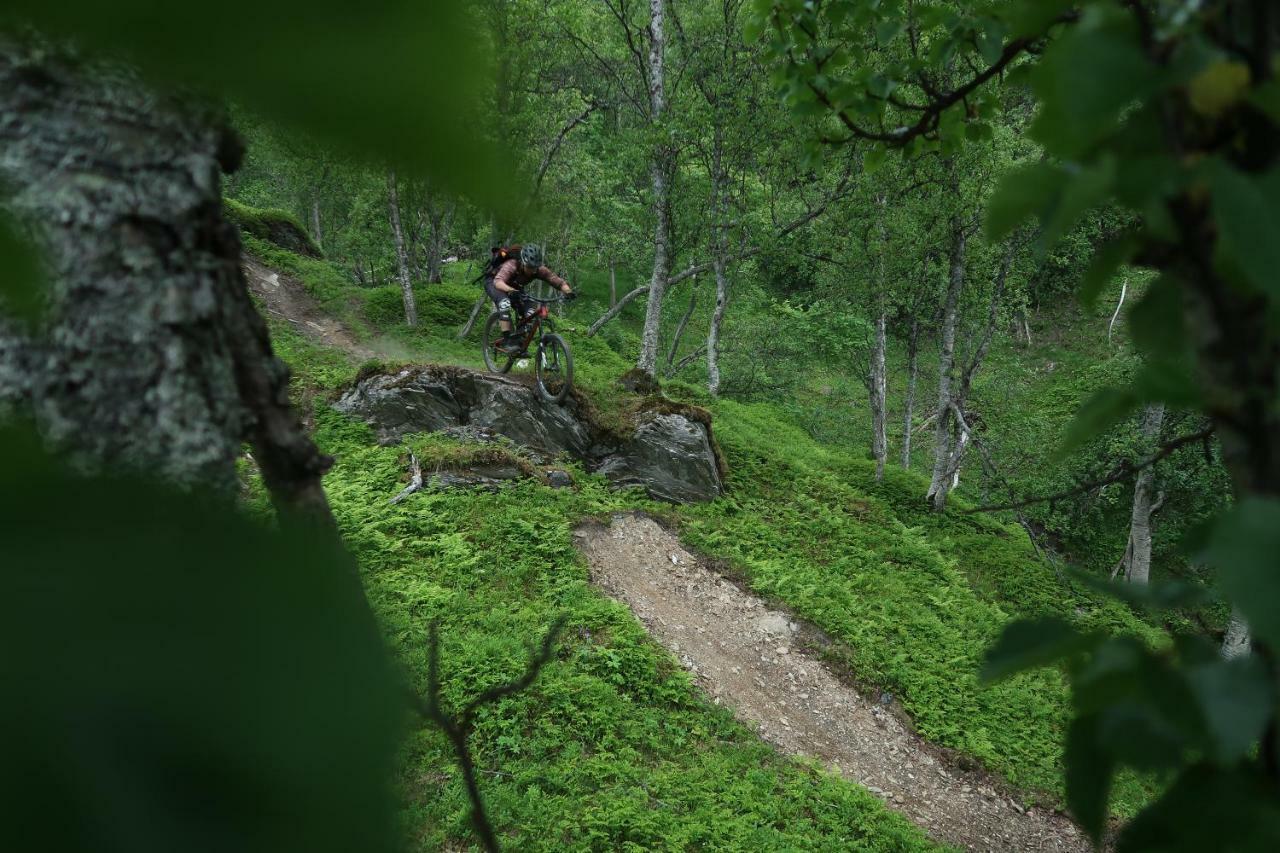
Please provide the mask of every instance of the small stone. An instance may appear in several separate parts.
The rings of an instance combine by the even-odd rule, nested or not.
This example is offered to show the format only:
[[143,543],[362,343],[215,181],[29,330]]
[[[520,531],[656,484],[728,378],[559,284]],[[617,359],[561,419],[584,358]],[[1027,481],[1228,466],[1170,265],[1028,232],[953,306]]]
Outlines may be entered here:
[[781,655],[785,655],[789,654],[789,650],[787,646],[782,646],[777,648],[777,654]]

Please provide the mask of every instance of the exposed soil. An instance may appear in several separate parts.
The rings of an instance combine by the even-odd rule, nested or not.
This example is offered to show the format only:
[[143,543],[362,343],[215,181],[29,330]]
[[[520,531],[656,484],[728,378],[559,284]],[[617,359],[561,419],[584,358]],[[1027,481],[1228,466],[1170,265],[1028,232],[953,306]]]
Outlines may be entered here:
[[803,627],[792,618],[736,586],[681,547],[676,537],[645,516],[619,515],[607,527],[591,522],[575,531],[575,540],[589,561],[593,580],[614,598],[630,607],[656,640],[669,649],[716,704],[728,705],[737,717],[785,754],[812,757],[871,791],[922,828],[935,840],[977,851],[1088,851],[1091,845],[1066,815],[1036,807],[1027,808],[1005,795],[987,774],[956,768],[901,721],[892,709],[846,685],[818,658],[796,647]]
[[267,313],[294,326],[300,333],[324,346],[344,351],[358,360],[369,360],[377,357],[377,353],[358,342],[353,334],[341,323],[325,313],[301,283],[294,279],[270,269],[248,254],[242,256],[242,265],[250,291],[261,298]]

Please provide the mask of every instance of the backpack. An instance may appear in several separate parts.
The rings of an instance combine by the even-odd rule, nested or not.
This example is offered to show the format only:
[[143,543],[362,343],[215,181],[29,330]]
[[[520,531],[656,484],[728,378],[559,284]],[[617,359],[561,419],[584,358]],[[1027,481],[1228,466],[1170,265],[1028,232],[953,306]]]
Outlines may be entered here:
[[518,244],[504,247],[497,246],[491,247],[491,258],[474,281],[478,283],[482,280],[492,278],[498,270],[506,261],[519,258],[522,246]]

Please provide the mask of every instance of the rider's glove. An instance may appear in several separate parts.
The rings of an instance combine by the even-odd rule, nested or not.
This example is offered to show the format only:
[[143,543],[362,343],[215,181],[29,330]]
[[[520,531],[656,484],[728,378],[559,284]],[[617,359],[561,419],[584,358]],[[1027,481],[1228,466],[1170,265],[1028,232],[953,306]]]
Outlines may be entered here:
[[565,301],[571,301],[577,298],[578,294],[574,291],[570,291],[564,295]]

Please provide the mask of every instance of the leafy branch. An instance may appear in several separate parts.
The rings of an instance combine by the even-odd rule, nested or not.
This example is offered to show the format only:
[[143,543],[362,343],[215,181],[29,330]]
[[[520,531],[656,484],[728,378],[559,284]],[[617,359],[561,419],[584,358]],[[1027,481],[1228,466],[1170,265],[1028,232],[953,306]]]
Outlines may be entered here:
[[1049,495],[1028,497],[1001,504],[985,505],[965,510],[963,514],[1015,510],[1037,504],[1054,502],[1098,490],[1106,486],[1131,479],[1140,472],[1153,466],[1185,446],[1207,441],[1215,432],[1214,427],[1210,426],[1196,432],[1178,437],[1162,445],[1154,454],[1137,462],[1127,459],[1122,460],[1106,474],[1079,484],[1072,488]]

